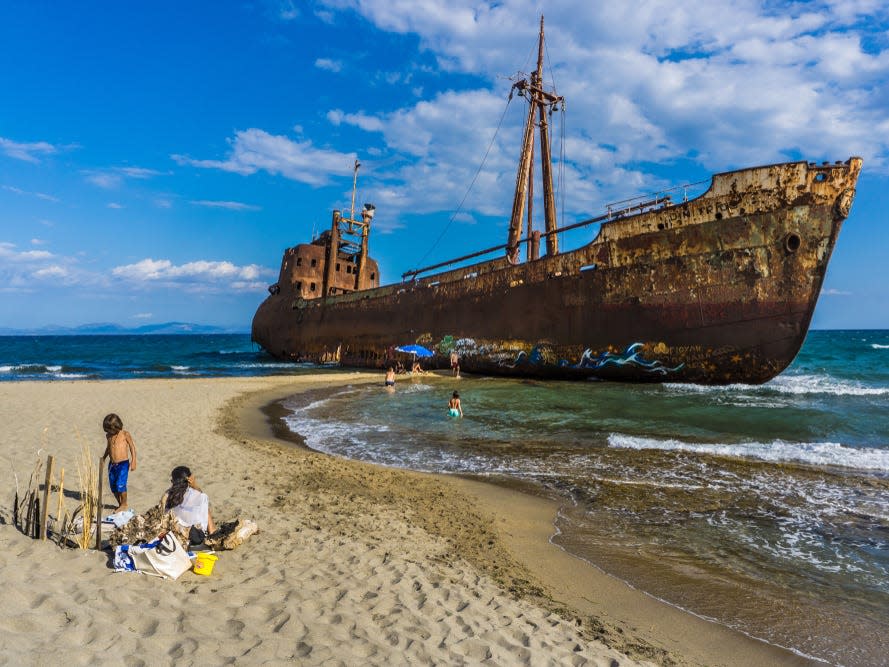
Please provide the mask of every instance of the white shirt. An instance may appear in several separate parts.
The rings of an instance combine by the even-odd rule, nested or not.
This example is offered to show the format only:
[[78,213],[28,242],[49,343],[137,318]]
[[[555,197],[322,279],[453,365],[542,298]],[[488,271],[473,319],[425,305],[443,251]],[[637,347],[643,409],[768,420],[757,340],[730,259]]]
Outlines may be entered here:
[[180,525],[186,528],[193,526],[197,526],[202,529],[206,530],[208,525],[209,509],[209,498],[206,494],[189,487],[186,491],[183,500],[181,504],[172,508],[173,513]]

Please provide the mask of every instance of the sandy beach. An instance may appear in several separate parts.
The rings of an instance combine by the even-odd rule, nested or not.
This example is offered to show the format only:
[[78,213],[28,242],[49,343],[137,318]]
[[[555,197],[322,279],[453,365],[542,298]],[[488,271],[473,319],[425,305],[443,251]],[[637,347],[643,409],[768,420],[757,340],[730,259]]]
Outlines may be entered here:
[[[334,458],[302,448],[276,428],[274,401],[289,395],[339,384],[379,381],[375,374],[347,373],[297,377],[0,383],[0,419],[4,425],[0,457],[6,489],[0,507],[0,584],[8,597],[0,609],[0,661],[4,664],[246,664],[365,665],[369,664],[690,665],[809,664],[801,658],[660,602],[549,544],[556,504],[511,490],[464,479],[418,474]],[[75,489],[82,443],[87,442],[96,461],[105,447],[100,423],[107,412],[118,412],[138,447],[138,469],[130,475],[129,501],[135,511],[147,511],[167,488],[171,467],[188,464],[209,496],[217,521],[246,516],[258,522],[261,531],[237,550],[222,552],[210,578],[188,572],[175,582],[112,571],[107,552],[67,550],[27,538],[11,525],[15,477],[23,488],[38,456],[54,455],[66,472],[66,489]]]

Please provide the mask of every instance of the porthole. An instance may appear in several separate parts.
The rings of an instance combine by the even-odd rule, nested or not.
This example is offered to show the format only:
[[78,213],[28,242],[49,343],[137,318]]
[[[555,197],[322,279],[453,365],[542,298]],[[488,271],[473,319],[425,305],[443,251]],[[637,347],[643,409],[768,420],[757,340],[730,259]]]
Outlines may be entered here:
[[786,251],[790,254],[796,253],[801,246],[801,238],[798,234],[794,233],[789,233],[785,236],[783,244]]

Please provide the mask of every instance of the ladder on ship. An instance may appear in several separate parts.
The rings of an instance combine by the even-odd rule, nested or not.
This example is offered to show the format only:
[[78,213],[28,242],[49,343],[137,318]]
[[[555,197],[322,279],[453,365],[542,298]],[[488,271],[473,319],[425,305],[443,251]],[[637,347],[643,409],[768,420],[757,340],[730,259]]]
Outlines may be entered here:
[[[333,288],[341,291],[355,291],[364,287],[364,283],[370,225],[376,209],[373,204],[365,203],[359,218],[355,216],[355,201],[357,185],[357,176],[361,164],[356,158],[354,166],[352,195],[349,216],[345,217],[338,209],[333,212],[330,240],[324,282],[323,294],[326,296],[333,293]],[[352,289],[334,288],[334,279],[335,267],[339,262],[351,267],[354,277]]]

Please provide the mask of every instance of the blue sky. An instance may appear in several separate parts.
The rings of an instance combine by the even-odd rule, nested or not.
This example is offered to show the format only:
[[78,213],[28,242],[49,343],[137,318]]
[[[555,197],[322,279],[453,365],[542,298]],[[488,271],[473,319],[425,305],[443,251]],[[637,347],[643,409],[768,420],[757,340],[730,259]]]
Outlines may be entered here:
[[[361,159],[358,201],[377,204],[370,253],[379,261],[384,282],[399,281],[402,271],[505,242],[523,113],[517,101],[505,104],[512,76],[532,66],[539,15],[546,14],[548,79],[568,102],[563,124],[556,125],[554,152],[565,154],[559,198],[565,223],[600,213],[608,202],[702,179],[717,171],[790,160],[835,161],[859,154],[866,161],[855,204],[839,238],[812,326],[824,328],[889,328],[889,31],[889,4],[867,0],[792,3],[714,0],[708,3],[559,1],[433,2],[426,0],[324,0],[314,3],[268,2],[208,3],[0,3],[0,328],[111,322],[129,326],[177,320],[248,329],[253,312],[276,277],[282,250],[329,226],[331,208],[348,208],[354,158]],[[588,230],[567,240],[579,243],[592,237]]]

